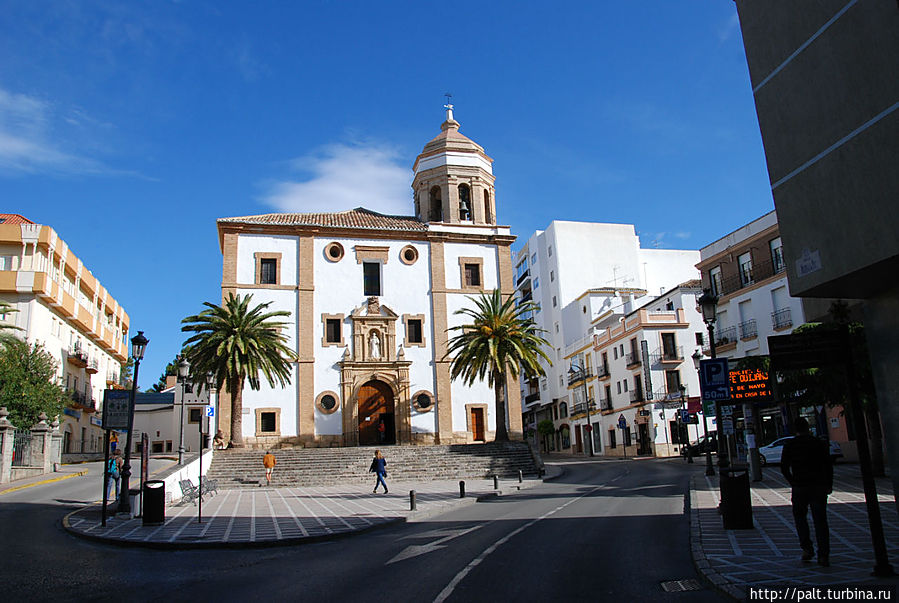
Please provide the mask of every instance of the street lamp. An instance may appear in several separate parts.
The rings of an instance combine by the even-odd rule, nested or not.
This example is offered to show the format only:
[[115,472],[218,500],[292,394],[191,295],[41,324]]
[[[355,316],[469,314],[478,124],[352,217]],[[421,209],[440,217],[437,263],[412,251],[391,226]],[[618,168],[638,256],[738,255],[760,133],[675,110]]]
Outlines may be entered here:
[[[717,305],[719,298],[709,289],[704,289],[703,294],[697,301],[701,309],[703,319],[707,326],[709,335],[710,357],[716,359],[716,344],[714,334],[714,326],[717,319]],[[721,404],[716,400],[717,449],[719,467],[724,467],[728,465],[724,454],[722,448],[725,443],[725,439],[722,432]]]
[[[681,411],[681,423],[683,427],[682,435],[686,437],[687,441],[687,445],[689,445],[689,423],[688,423],[682,419],[688,415]],[[682,407],[687,410],[686,388],[683,384],[679,384],[679,390],[681,399]],[[689,453],[685,455],[687,463],[690,464],[694,463],[692,455]]]
[[180,420],[179,442],[178,455],[178,464],[181,465],[183,460],[184,446],[183,442],[184,420],[184,400],[186,392],[187,383],[190,372],[190,363],[182,356],[178,363],[178,379],[181,383]]
[[589,454],[592,458],[594,455],[594,450],[590,406],[590,402],[587,396],[587,389],[586,385],[587,375],[586,369],[573,364],[568,371],[569,379],[581,379],[584,392],[584,398],[587,415],[587,429],[589,444]]
[[[703,407],[703,424],[706,447],[706,476],[714,476],[715,474],[711,457],[711,448],[708,434],[707,421],[708,417]],[[698,347],[692,356],[694,367],[698,374],[700,367],[700,363],[703,355]]]
[[121,477],[122,481],[117,509],[117,513],[131,513],[131,505],[129,487],[129,479],[131,475],[131,466],[130,462],[132,446],[132,437],[135,408],[135,403],[140,363],[144,355],[149,340],[143,335],[143,331],[138,331],[137,335],[131,339],[132,347],[132,357],[135,362],[134,374],[130,398],[130,404],[126,442],[125,457]]

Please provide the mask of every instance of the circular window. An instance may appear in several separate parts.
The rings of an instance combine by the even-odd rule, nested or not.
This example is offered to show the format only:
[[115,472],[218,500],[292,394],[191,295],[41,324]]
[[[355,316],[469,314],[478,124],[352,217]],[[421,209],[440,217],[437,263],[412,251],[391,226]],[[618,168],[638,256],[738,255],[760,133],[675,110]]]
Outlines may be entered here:
[[417,260],[419,256],[418,250],[414,247],[410,245],[406,245],[400,252],[400,258],[403,263],[407,265],[414,264]]
[[420,391],[415,394],[412,399],[414,409],[421,413],[428,412],[434,407],[433,395],[426,391]]
[[323,392],[316,397],[315,406],[322,414],[330,414],[335,413],[339,406],[338,397],[336,393],[328,391],[329,392]]
[[341,260],[344,255],[344,249],[341,244],[336,242],[332,242],[326,246],[325,251],[325,255],[328,260],[334,262]]

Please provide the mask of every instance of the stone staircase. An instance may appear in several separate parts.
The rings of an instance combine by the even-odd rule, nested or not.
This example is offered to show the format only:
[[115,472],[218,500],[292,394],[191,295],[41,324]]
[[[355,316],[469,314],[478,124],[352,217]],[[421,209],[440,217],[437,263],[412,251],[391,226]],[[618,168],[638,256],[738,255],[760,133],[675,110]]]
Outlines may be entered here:
[[[525,476],[537,476],[538,469],[529,447],[523,442],[425,446],[380,446],[381,450],[387,461],[388,482],[451,480],[469,478],[516,477],[521,470]],[[277,463],[272,482],[273,486],[279,487],[357,484],[373,482],[375,477],[368,472],[376,447],[348,447],[344,448],[302,448],[273,450]],[[265,484],[261,450],[221,450],[215,452],[207,477],[217,480],[219,489],[258,487]]]

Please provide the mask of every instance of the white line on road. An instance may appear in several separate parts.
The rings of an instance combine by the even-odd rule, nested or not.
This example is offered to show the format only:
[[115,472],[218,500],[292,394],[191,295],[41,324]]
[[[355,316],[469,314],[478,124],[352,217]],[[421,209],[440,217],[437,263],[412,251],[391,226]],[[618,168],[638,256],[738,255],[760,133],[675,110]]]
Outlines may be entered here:
[[607,486],[607,484],[614,482],[625,476],[629,472],[625,472],[595,487],[578,497],[574,498],[526,524],[516,529],[497,541],[489,547],[480,555],[469,563],[466,567],[462,569],[436,597],[433,603],[441,603],[447,599],[452,593],[457,585],[478,565],[488,556],[513,537],[542,520],[553,515],[558,512],[581,499]]

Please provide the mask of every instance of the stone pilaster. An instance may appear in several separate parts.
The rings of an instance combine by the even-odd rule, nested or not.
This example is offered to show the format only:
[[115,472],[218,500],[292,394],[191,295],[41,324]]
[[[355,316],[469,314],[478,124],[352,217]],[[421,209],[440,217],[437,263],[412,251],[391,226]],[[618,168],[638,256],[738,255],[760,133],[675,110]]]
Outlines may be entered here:
[[8,412],[6,407],[0,407],[0,483],[7,483],[10,481],[12,460],[13,456],[14,440],[15,427],[7,420]]
[[39,422],[31,428],[31,454],[32,466],[41,468],[43,473],[47,473],[52,470],[50,448],[51,429],[47,422],[47,418],[46,414],[42,412],[39,416]]

